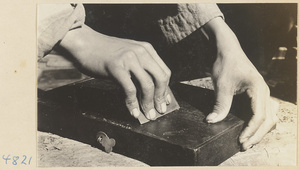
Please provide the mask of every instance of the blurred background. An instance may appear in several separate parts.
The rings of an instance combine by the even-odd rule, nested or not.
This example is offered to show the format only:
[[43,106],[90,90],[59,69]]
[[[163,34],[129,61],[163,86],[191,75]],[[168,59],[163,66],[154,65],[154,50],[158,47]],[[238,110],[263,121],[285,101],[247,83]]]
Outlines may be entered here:
[[228,24],[236,34],[241,44],[243,49],[249,58],[264,77],[270,88],[273,96],[295,103],[296,102],[297,76],[297,4],[287,3],[281,4],[218,4],[224,14],[226,19],[225,19]]

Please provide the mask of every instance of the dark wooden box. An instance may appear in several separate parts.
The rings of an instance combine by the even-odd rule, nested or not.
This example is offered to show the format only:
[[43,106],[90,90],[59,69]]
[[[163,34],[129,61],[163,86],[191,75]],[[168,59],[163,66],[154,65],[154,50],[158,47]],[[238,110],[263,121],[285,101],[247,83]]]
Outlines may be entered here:
[[[226,160],[240,150],[238,141],[238,137],[243,127],[244,121],[230,113],[223,121],[215,124],[209,124],[204,121],[206,116],[212,109],[214,102],[214,96],[213,91],[205,89],[182,84],[177,84],[171,87],[172,90],[180,106],[180,109],[159,118],[155,121],[152,121],[142,125],[127,112],[123,99],[123,94],[119,87],[104,80],[94,80],[96,79],[62,87],[49,91],[38,91],[38,130],[43,131],[50,132],[86,143],[98,148],[103,149],[96,139],[97,132],[102,131],[106,133],[110,138],[114,138],[116,141],[113,151],[144,162],[152,166],[204,166],[217,165]],[[235,108],[235,112],[240,111]]]

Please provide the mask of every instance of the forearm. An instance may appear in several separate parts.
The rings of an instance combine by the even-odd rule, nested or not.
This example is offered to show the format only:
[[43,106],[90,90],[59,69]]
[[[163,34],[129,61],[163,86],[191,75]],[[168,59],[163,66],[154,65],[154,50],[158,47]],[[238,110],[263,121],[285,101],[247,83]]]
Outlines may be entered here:
[[[83,50],[88,42],[91,40],[90,37],[94,36],[93,35],[93,30],[88,27],[89,26],[83,25],[82,27],[69,31],[66,34],[59,44],[59,47],[62,48],[67,51],[71,54],[74,55],[75,53],[79,53],[84,51]],[[87,41],[88,39],[89,41]]]

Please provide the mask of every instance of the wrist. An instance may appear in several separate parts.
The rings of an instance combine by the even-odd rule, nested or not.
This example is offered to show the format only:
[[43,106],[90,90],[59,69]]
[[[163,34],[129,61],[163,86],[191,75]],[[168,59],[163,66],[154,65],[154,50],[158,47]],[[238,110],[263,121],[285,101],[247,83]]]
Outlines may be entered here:
[[83,25],[82,27],[78,28],[77,28],[73,30],[68,31],[67,33],[62,40],[59,45],[59,46],[68,51],[72,54],[73,52],[78,50],[84,48],[84,38],[87,36],[85,35],[87,31],[87,26]]
[[[241,47],[237,38],[233,31],[230,28],[221,17],[218,17],[213,19],[203,26],[203,28],[208,36],[209,37],[209,41],[216,47],[217,53],[217,54],[224,53],[229,54],[233,52],[235,52],[231,50],[241,49]],[[229,55],[217,55],[217,57],[220,56],[231,56]]]
[[94,49],[98,49],[94,46],[100,45],[101,47],[101,43],[97,42],[93,42],[97,39],[103,39],[101,38],[97,38],[100,34],[89,27],[85,25],[82,26],[82,27],[72,30],[69,31],[62,40],[59,45],[60,47],[61,48],[68,52],[73,58],[81,63],[82,62],[86,62],[86,57],[90,56],[90,54]]
[[216,39],[221,38],[227,36],[232,36],[233,32],[232,31],[229,27],[221,17],[217,17],[215,18],[214,18],[204,25],[203,27],[205,31],[208,35],[210,39]]

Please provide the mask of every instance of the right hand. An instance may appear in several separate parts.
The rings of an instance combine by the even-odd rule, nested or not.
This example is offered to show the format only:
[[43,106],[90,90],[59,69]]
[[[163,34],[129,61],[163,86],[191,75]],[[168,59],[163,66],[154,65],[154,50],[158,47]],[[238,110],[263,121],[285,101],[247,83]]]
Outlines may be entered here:
[[[141,108],[148,120],[154,120],[156,116],[157,112],[162,113],[166,112],[167,103],[168,105],[171,101],[170,94],[167,94],[167,89],[171,73],[170,69],[163,62],[154,49],[149,43],[107,36],[97,32],[85,25],[83,27],[70,31],[67,34],[59,45],[69,52],[78,62],[83,68],[97,75],[112,77],[121,85],[124,90],[126,97],[125,102],[128,109],[132,116],[136,118],[141,114]],[[136,84],[133,83],[131,75],[135,78],[141,91],[141,98],[138,102]]]

